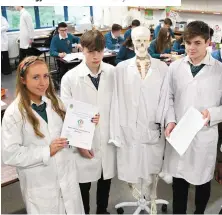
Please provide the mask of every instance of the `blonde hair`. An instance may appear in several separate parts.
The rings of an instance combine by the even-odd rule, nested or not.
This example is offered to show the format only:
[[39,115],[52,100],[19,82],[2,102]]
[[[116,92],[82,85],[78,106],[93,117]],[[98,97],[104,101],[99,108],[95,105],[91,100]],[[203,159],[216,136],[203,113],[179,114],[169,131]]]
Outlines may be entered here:
[[[28,72],[34,64],[44,64],[48,68],[46,62],[42,59],[38,57],[34,56],[29,56],[31,57],[26,57],[19,65],[17,69],[16,82],[16,94],[17,98],[19,95],[19,102],[18,107],[24,121],[27,117],[27,119],[32,125],[35,133],[38,137],[43,138],[45,137],[43,133],[40,132],[40,124],[38,119],[35,115],[31,107],[31,102],[26,85],[22,82],[22,78],[26,79],[27,74]],[[50,99],[51,100],[52,108],[64,121],[65,116],[65,112],[59,104],[60,103],[61,105],[61,101],[57,98],[52,81],[51,76],[49,76],[49,86],[47,90],[46,91],[46,97]]]

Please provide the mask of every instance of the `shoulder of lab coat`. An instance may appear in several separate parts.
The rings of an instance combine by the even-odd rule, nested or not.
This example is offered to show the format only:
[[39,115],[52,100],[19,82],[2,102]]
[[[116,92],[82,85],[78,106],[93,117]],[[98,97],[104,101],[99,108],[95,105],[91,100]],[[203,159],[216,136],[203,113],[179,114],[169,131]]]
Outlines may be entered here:
[[5,17],[2,16],[1,19],[1,33],[7,32],[9,28],[9,25]]
[[[84,77],[88,75],[87,70],[88,72],[88,69],[86,65],[84,59],[80,64],[67,72],[63,77],[61,81],[61,98],[66,108],[68,104],[70,100],[71,98],[72,100],[72,86],[76,84],[81,77]],[[107,72],[109,71],[113,72],[114,71],[114,67],[112,65],[102,62],[102,64],[103,72]]]
[[47,165],[49,161],[50,157],[50,150],[49,146],[41,146],[31,147],[23,146],[23,136],[25,135],[23,127],[25,123],[29,123],[27,119],[23,119],[18,107],[19,100],[17,97],[9,106],[5,112],[2,123],[2,159],[5,164],[13,166],[26,168],[30,168],[37,165]]
[[222,63],[216,60],[211,56],[210,56],[212,64],[213,64],[214,70],[213,70],[215,73],[219,73],[220,81],[220,89],[218,89],[220,93],[219,94],[220,98],[220,102],[219,106],[215,107],[212,107],[208,109],[208,110],[210,114],[210,126],[213,126],[222,122]]

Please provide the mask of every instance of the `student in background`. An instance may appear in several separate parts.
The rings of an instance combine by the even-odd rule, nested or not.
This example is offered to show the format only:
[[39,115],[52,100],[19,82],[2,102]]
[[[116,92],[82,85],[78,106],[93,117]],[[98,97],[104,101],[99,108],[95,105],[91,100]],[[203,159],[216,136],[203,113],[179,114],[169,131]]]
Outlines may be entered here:
[[90,194],[91,182],[97,182],[97,192],[96,197],[97,209],[96,214],[109,214],[107,210],[111,183],[111,179],[116,175],[116,151],[115,146],[108,144],[110,136],[109,121],[110,123],[110,111],[113,91],[114,89],[114,68],[113,66],[102,61],[104,53],[105,43],[105,39],[101,32],[97,30],[91,30],[83,34],[81,38],[81,43],[85,60],[80,64],[65,74],[62,79],[61,86],[61,98],[66,107],[70,100],[74,99],[80,101],[91,104],[98,107],[100,116],[99,122],[95,129],[94,137],[91,150],[81,149],[83,148],[77,148],[75,152],[77,166],[79,178],[80,187],[84,205],[85,213],[90,214]]
[[140,21],[136,19],[132,21],[131,28],[126,31],[124,35],[124,40],[126,40],[130,35],[131,37],[131,33],[132,29],[138,26],[140,26]]
[[148,51],[151,56],[151,57],[159,59],[170,58],[171,56],[171,37],[168,29],[166,28],[161,28],[159,33],[157,39],[153,40],[150,45]]
[[117,64],[120,62],[134,57],[135,55],[134,49],[131,37],[130,35],[125,41],[120,48],[120,51],[118,53],[116,57],[116,61],[114,62]]
[[60,137],[65,113],[63,106],[59,98],[56,96],[50,76],[47,64],[39,57],[31,56],[24,59],[19,65],[17,71],[16,98],[5,111],[2,123],[2,159],[5,164],[16,167],[17,169],[22,194],[28,214],[84,214],[81,195],[78,183],[78,179],[75,160],[75,156],[72,149],[67,148],[67,139],[64,137]]
[[33,54],[31,48],[33,42],[34,36],[34,27],[32,17],[28,11],[22,6],[15,6],[16,10],[20,11],[20,34],[19,38],[20,42],[20,52],[19,54],[20,58],[20,62],[27,56],[29,56]]
[[185,46],[183,38],[183,36],[180,37],[180,38],[174,41],[172,49],[173,52],[177,52],[180,56],[180,54],[184,54],[185,52]]
[[80,40],[81,39],[69,33],[67,33],[68,29],[67,24],[64,22],[62,22],[58,24],[58,34],[57,34],[54,36],[53,37],[50,46],[50,55],[54,57],[60,57],[62,58],[66,56],[64,55],[71,53],[72,51],[72,44],[78,44],[77,47],[77,48],[81,48],[80,43],[79,45]]
[[1,70],[2,74],[6,75],[11,74],[10,61],[9,61],[8,44],[8,37],[6,32],[8,31],[9,27],[8,23],[5,17],[1,16]]
[[[174,34],[171,28],[172,24],[172,22],[170,18],[165,18],[163,25],[163,29],[164,28],[168,29],[172,38],[175,38]],[[155,29],[154,32],[153,39],[156,39],[158,36],[158,34],[162,26],[161,25],[160,23]]]
[[120,47],[121,43],[122,44],[124,40],[120,35],[121,35],[122,26],[121,26],[117,24],[113,24],[112,26],[112,30],[109,32],[105,34],[105,45],[107,49],[113,50]]

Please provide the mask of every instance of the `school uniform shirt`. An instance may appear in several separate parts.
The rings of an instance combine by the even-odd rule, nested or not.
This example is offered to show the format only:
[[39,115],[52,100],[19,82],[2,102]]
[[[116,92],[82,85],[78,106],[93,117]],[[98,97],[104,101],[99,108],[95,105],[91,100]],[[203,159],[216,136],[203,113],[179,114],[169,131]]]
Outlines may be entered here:
[[[153,38],[153,40],[156,39],[161,28],[162,27],[160,23],[155,29],[154,32],[152,40]],[[175,38],[175,36],[173,31],[170,27],[169,30],[169,31],[172,38]]]
[[98,88],[97,90],[89,76],[91,72],[86,64],[84,59],[81,64],[66,73],[63,77],[61,83],[61,98],[67,108],[67,106],[70,100],[75,99],[75,100],[91,104],[98,107],[100,116],[99,122],[96,126],[92,145],[92,149],[94,153],[94,157],[92,159],[88,159],[81,156],[77,149],[75,151],[76,161],[78,170],[79,182],[84,183],[96,181],[101,178],[101,174],[103,173],[103,179],[110,179],[114,177],[116,173],[116,147],[108,144],[110,137],[110,111],[113,92],[114,86],[114,68],[112,65],[102,62],[101,62],[98,74],[100,74],[100,78]]
[[116,61],[115,59],[116,64],[117,64],[122,61],[127,60],[134,57],[135,55],[135,53],[133,49],[125,46],[123,44],[120,48],[120,49],[116,57]]
[[170,91],[169,89],[170,105],[166,119],[166,124],[173,122],[178,123],[183,116],[190,107],[194,107],[200,112],[206,109],[210,112],[210,121],[208,125],[203,127],[195,136],[187,150],[181,157],[168,142],[166,146],[164,161],[163,172],[177,178],[181,178],[194,185],[201,185],[207,183],[213,178],[215,166],[217,149],[218,135],[218,125],[222,120],[222,64],[218,61],[211,57],[211,56],[208,52],[200,64],[194,66],[206,65],[194,76],[191,71],[191,67],[192,61],[187,56],[174,62],[170,65],[169,81]]
[[26,206],[27,214],[84,214],[83,205],[79,186],[75,159],[75,155],[71,149],[65,148],[56,153],[54,156],[50,157],[50,145],[55,139],[60,137],[63,123],[61,118],[52,108],[51,100],[46,97],[42,97],[43,102],[46,103],[47,122],[35,111],[33,110],[34,116],[38,119],[40,124],[39,129],[44,134],[44,138],[37,137],[34,131],[32,124],[26,119],[24,120],[19,110],[19,104],[20,96],[18,96],[9,106],[6,110],[3,118],[1,131],[2,133],[1,139],[2,147],[2,160],[4,164],[16,167],[20,183],[22,196]]
[[131,37],[131,33],[132,29],[131,28],[127,30],[124,35],[124,40],[126,40],[130,35]]
[[150,43],[150,45],[148,49],[149,54],[154,58],[161,59],[165,59],[159,56],[162,54],[170,54],[171,52],[171,48],[167,48],[162,52],[164,53],[159,54],[161,53],[157,53],[157,42],[158,41],[154,40]]
[[28,49],[30,45],[30,39],[31,41],[34,37],[34,27],[31,15],[30,14],[24,7],[20,12],[20,44],[20,48],[23,49]]
[[120,36],[117,38],[115,38],[113,34],[111,33],[113,32],[109,32],[105,34],[105,44],[107,49],[113,50],[117,47],[114,46],[117,44],[121,45],[123,43],[124,39]]
[[185,45],[182,45],[177,41],[176,40],[173,44],[172,51],[177,52],[179,54],[184,54],[185,52]]
[[53,36],[50,46],[50,55],[54,57],[56,57],[60,54],[59,53],[65,52],[66,54],[70,54],[72,51],[72,44],[78,43],[80,42],[80,38],[77,37],[72,35],[73,34],[68,33],[66,38],[62,38],[60,34]]

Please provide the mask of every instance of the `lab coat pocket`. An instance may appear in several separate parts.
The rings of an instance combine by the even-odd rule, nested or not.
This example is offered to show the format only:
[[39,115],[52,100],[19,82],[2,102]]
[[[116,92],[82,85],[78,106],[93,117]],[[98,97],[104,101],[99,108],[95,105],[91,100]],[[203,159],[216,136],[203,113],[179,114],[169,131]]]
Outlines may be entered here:
[[120,132],[121,140],[122,140],[124,145],[129,146],[131,146],[135,144],[136,138],[135,136],[137,135],[134,133],[136,131],[132,129],[132,128],[120,125]]
[[159,125],[154,123],[151,123],[150,121],[149,128],[146,129],[144,133],[143,131],[140,138],[140,143],[145,144],[156,144],[158,143],[160,139],[160,135],[161,133],[159,127]]
[[59,188],[51,187],[41,187],[43,188],[38,188],[28,189],[27,194],[27,209],[28,213],[35,214],[54,214],[58,213],[59,197]]

